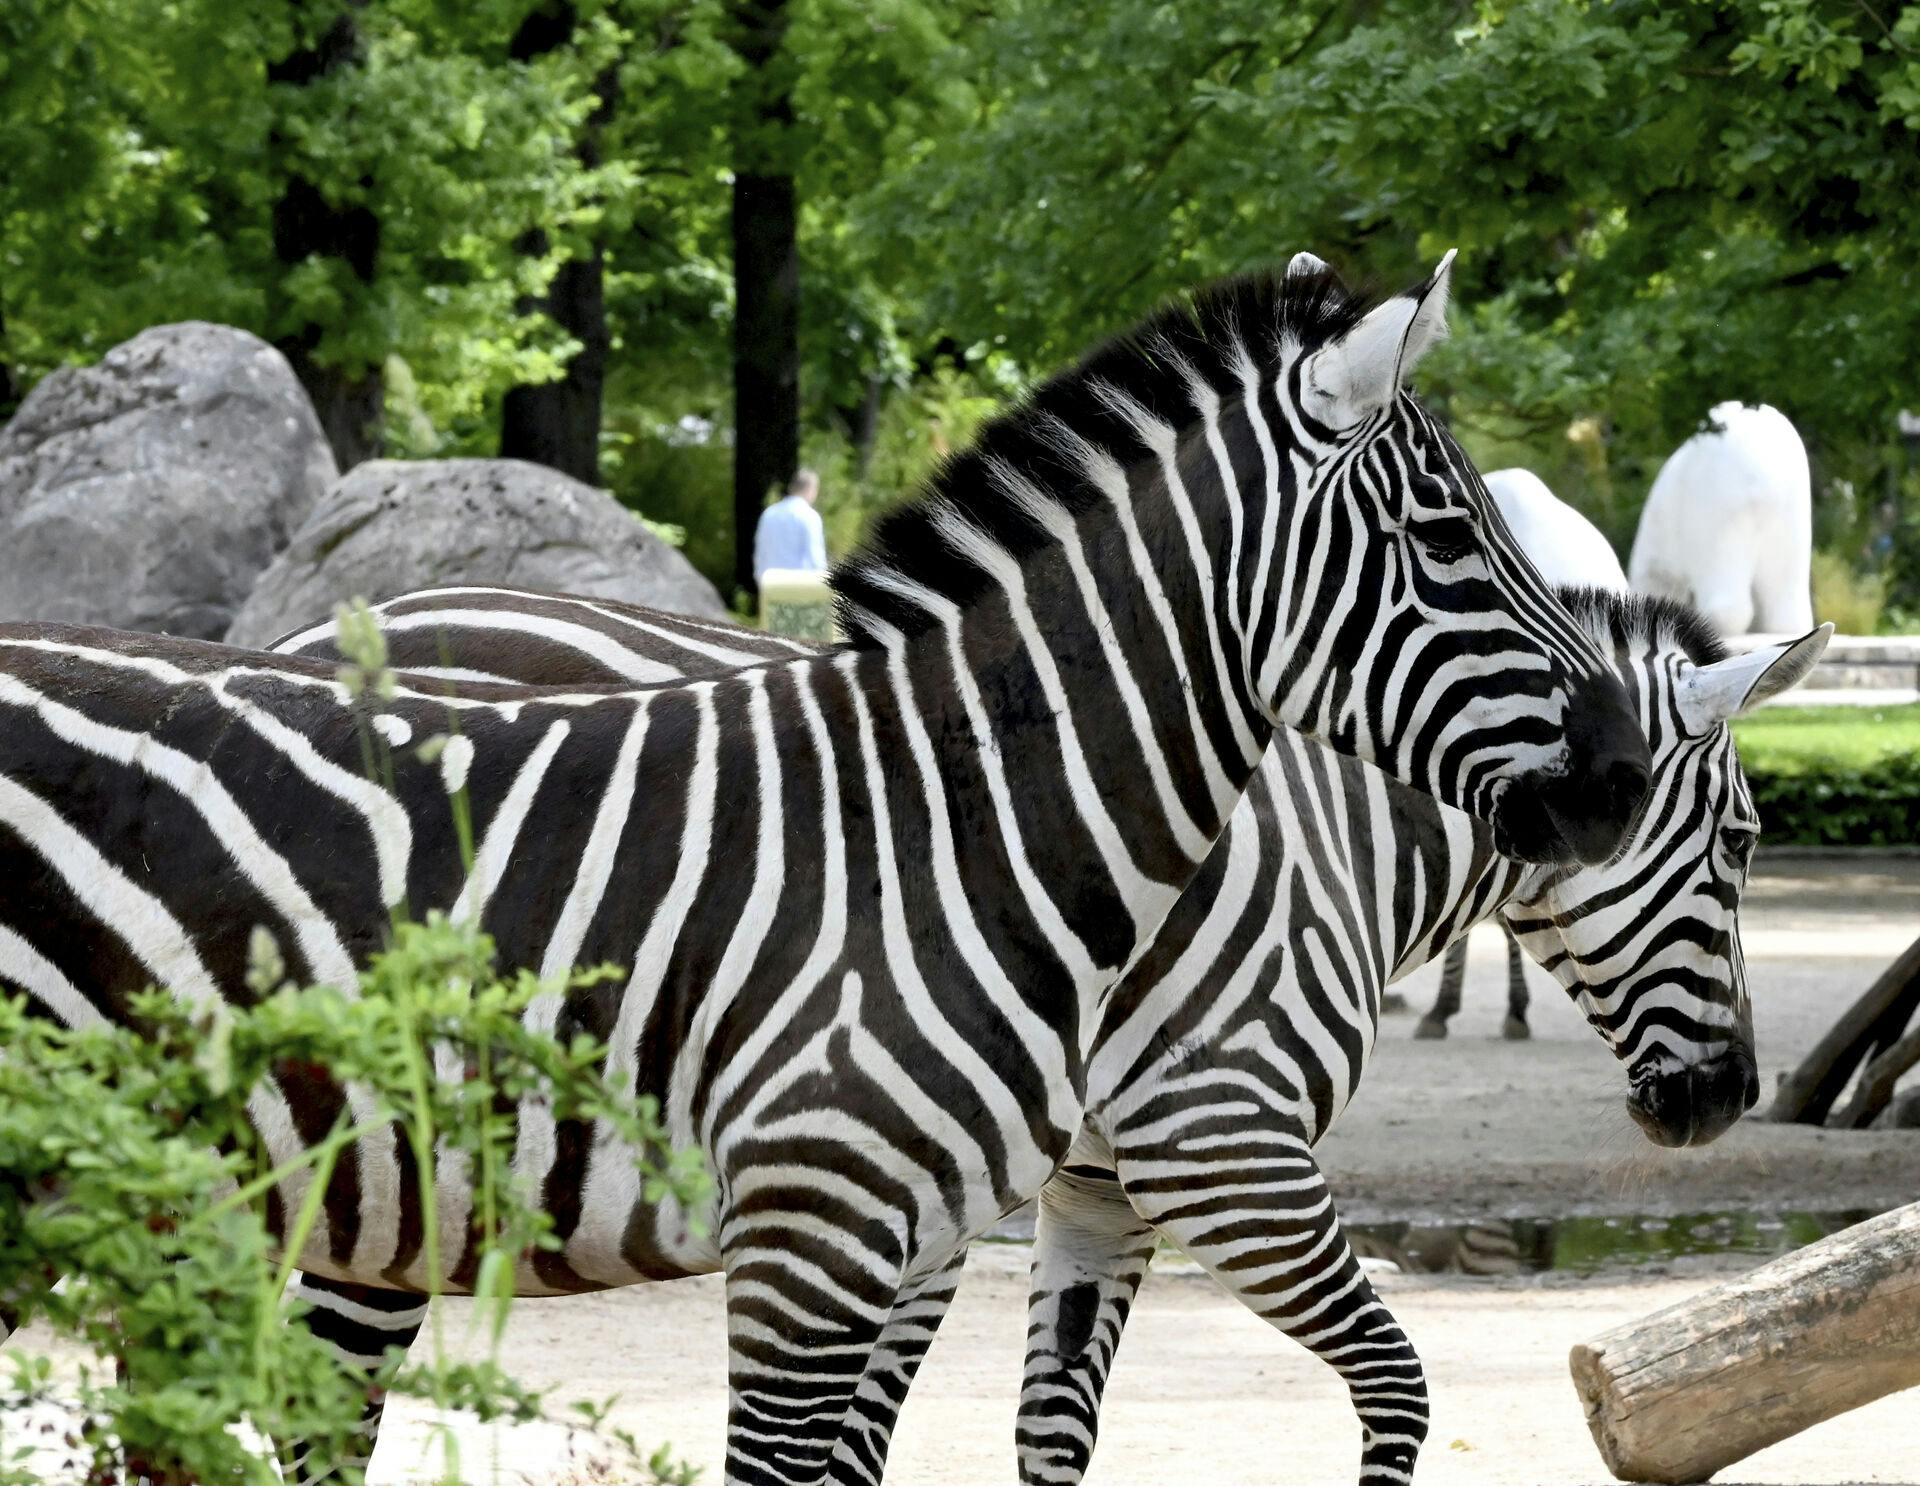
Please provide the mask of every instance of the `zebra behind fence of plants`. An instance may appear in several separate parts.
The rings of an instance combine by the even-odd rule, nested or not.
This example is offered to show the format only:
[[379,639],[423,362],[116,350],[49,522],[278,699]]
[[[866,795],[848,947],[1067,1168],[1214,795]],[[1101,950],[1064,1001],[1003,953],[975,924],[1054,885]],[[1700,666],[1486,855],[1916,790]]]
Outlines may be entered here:
[[[1019,1440],[1028,1481],[1073,1480],[1087,1462],[1099,1389],[1154,1240],[1150,1212],[1172,1212],[1161,1231],[1214,1256],[1230,1289],[1290,1330],[1288,1315],[1264,1298],[1324,1277],[1352,1280],[1327,1195],[1305,1150],[1331,1123],[1362,1073],[1382,992],[1480,919],[1498,914],[1543,921],[1534,944],[1624,1060],[1675,1056],[1717,1097],[1664,1108],[1650,1079],[1635,1076],[1640,1116],[1665,1143],[1710,1138],[1747,1104],[1753,1068],[1734,910],[1754,819],[1723,717],[1794,685],[1819,656],[1826,632],[1732,661],[1695,617],[1676,606],[1593,592],[1569,596],[1575,615],[1613,660],[1654,737],[1654,784],[1640,823],[1616,862],[1554,875],[1491,855],[1484,828],[1286,733],[1275,742],[1228,835],[1114,998],[1097,1040],[1092,1108],[1148,1111],[1131,1143],[1135,1160],[1177,1169],[1139,1196],[1121,1191],[1110,1137],[1087,1131],[1073,1161],[1045,1187],[1034,1271],[1033,1353]],[[583,686],[662,668],[694,672],[740,655],[784,653],[790,642],[610,603],[494,587],[421,591],[379,606],[397,651],[436,676],[482,672],[506,680],[558,675]],[[957,1282],[957,1265],[889,1322],[894,1344],[869,1372],[841,1448],[877,1478],[894,1415]],[[1245,1113],[1226,1121],[1237,1133],[1190,1136],[1186,1119],[1206,1117],[1222,1091],[1205,1075],[1256,1032],[1289,1059],[1316,1103],[1311,1118],[1294,1118],[1279,1090],[1266,1093],[1272,1124]],[[1207,1187],[1241,1180],[1264,1144],[1282,1187],[1262,1200],[1243,1191],[1206,1223]],[[350,1347],[368,1357],[410,1343],[414,1328],[373,1321],[359,1329]],[[1180,1045],[1178,1067],[1115,1058],[1129,1024],[1134,1045]],[[322,658],[334,653],[328,625],[278,641],[288,652]],[[1329,1335],[1375,1302],[1358,1286],[1321,1318]],[[1272,944],[1334,946],[1307,972],[1293,956],[1267,959]],[[1316,1236],[1301,1264],[1287,1222],[1303,1218]],[[359,1292],[309,1279],[308,1292],[353,1302]],[[1403,1394],[1421,1385],[1412,1370],[1389,1378]],[[1218,1161],[1180,1153],[1189,1138]],[[1283,1257],[1259,1265],[1263,1244]]]
[[[1107,996],[1223,835],[1275,726],[1298,727],[1484,819],[1508,848],[1535,859],[1600,859],[1617,846],[1647,786],[1647,748],[1616,675],[1511,544],[1464,457],[1400,383],[1442,329],[1446,273],[1367,312],[1306,254],[1286,277],[1233,281],[1156,317],[997,420],[834,575],[849,647],[638,690],[397,687],[377,723],[395,753],[391,780],[363,780],[358,713],[329,666],[184,641],[48,625],[0,625],[0,978],[23,982],[44,1009],[72,999],[124,1018],[129,991],[153,982],[198,1002],[243,997],[246,934],[267,924],[306,980],[347,985],[400,902],[480,920],[509,971],[612,962],[632,967],[624,984],[534,998],[528,1025],[609,1043],[607,1074],[657,1098],[672,1142],[705,1154],[718,1187],[710,1204],[650,1203],[616,1132],[521,1101],[512,1168],[551,1215],[561,1248],[531,1253],[513,1276],[519,1293],[558,1293],[724,1270],[730,1342],[729,1482],[801,1482],[825,1477],[873,1356],[912,1355],[889,1318],[939,1289],[966,1241],[1043,1186],[1079,1135]],[[439,1164],[430,1210],[414,1197],[411,1153],[377,1129],[335,1173],[301,1267],[334,1278],[414,1290],[472,1288],[474,1190],[460,1163]],[[289,1160],[347,1104],[348,1092],[320,1078],[263,1081],[254,1120],[270,1156]],[[1379,1480],[1404,1476],[1425,1425],[1388,1402],[1365,1443],[1364,1470]],[[462,775],[473,806],[473,868],[443,810],[447,770]],[[409,747],[452,711],[460,736],[431,764]],[[421,1239],[427,1210],[447,1243],[436,1267]]]

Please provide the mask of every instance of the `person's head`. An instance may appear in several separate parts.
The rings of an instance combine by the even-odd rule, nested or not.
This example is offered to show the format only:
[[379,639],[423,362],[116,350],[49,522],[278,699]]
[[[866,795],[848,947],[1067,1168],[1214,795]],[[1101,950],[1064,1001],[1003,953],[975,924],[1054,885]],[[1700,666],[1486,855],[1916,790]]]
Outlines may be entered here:
[[816,500],[819,492],[819,478],[816,472],[807,468],[802,468],[794,475],[787,489],[787,494],[812,503]]

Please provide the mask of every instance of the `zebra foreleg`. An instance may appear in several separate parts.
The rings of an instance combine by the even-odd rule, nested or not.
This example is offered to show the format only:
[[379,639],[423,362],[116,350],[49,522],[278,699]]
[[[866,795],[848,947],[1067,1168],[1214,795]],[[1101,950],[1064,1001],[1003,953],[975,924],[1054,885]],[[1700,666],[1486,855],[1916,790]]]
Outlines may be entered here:
[[370,1381],[391,1348],[408,1349],[424,1324],[428,1309],[426,1299],[420,1295],[326,1279],[301,1272],[290,1289],[290,1298],[305,1305],[304,1323],[315,1336],[330,1346],[343,1366],[369,1378],[356,1453],[342,1460],[314,1461],[305,1441],[279,1441],[286,1480],[305,1484],[338,1476],[344,1466],[366,1470],[378,1439],[386,1395]]
[[1242,1302],[1333,1367],[1346,1382],[1363,1430],[1361,1486],[1405,1486],[1428,1428],[1428,1396],[1421,1363],[1399,1324],[1379,1299],[1341,1231],[1331,1198],[1306,1141],[1260,1131],[1202,1158],[1170,1145],[1116,1153],[1120,1179],[1133,1208],[1178,1244]]
[[964,1247],[943,1268],[908,1286],[896,1301],[845,1416],[834,1452],[830,1480],[838,1486],[876,1486],[881,1480],[894,1428],[915,1376],[956,1293],[966,1255]]
[[1154,1243],[1153,1230],[1129,1206],[1115,1175],[1096,1166],[1075,1164],[1059,1172],[1042,1190],[1030,1286],[1028,1348],[1016,1436],[1022,1486],[1079,1482],[1087,1469],[1096,1438],[1101,1397],[1134,1296],[1146,1273]]
[[1439,991],[1434,1004],[1416,1026],[1414,1036],[1421,1040],[1443,1039],[1448,1035],[1448,1021],[1460,1010],[1462,989],[1467,960],[1468,936],[1464,934],[1448,948],[1443,963]]
[[1503,921],[1501,925],[1506,941],[1508,964],[1508,1011],[1503,1024],[1503,1036],[1508,1040],[1528,1040],[1531,1034],[1527,1018],[1529,996],[1525,972],[1525,957],[1515,934]]

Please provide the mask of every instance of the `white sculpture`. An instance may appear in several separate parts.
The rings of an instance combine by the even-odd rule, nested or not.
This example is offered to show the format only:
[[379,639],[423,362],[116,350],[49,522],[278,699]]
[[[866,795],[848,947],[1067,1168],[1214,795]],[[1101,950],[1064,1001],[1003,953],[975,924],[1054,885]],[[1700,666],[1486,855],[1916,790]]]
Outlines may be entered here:
[[1627,579],[1609,542],[1584,515],[1555,496],[1539,477],[1524,468],[1509,468],[1486,474],[1485,484],[1518,543],[1547,581],[1559,585],[1577,585],[1627,591]]
[[1728,401],[1712,408],[1708,429],[1687,440],[1662,466],[1643,510],[1628,569],[1634,591],[1691,601],[1725,636],[1751,632],[1802,633],[1814,627],[1810,594],[1811,514],[1809,466],[1804,445],[1788,419],[1773,407]]

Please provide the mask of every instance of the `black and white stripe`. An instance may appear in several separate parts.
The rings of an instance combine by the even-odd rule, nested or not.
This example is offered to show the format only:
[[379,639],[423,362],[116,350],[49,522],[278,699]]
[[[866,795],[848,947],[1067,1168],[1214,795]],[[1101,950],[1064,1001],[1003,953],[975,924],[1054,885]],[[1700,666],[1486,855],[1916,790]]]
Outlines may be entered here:
[[[1754,823],[1723,715],[1791,685],[1813,662],[1820,638],[1732,662],[1690,614],[1674,606],[1582,593],[1569,602],[1614,662],[1658,737],[1654,792],[1627,845],[1613,862],[1560,875],[1496,858],[1483,828],[1287,733],[1278,738],[1223,842],[1115,996],[1100,1035],[1089,1092],[1091,1108],[1147,1108],[1119,1128],[1145,1131],[1129,1145],[1146,1174],[1122,1188],[1111,1133],[1083,1132],[1082,1146],[1042,1192],[1028,1374],[1019,1438],[1027,1480],[1075,1480],[1087,1461],[1101,1385],[1159,1228],[1195,1250],[1250,1304],[1339,1363],[1345,1346],[1356,1399],[1376,1438],[1417,1434],[1418,1361],[1346,1253],[1309,1151],[1358,1084],[1383,989],[1488,915],[1549,916],[1561,941],[1535,948],[1571,974],[1576,995],[1593,986],[1621,1012],[1652,997],[1667,1008],[1594,1023],[1625,1061],[1671,1055],[1705,1067],[1731,1052],[1736,1064],[1750,1040],[1734,916],[1739,879],[1722,853]],[[450,597],[423,591],[381,609],[444,617],[436,644],[462,664],[484,664],[515,610],[575,623],[601,640],[611,617],[604,606],[501,589],[486,600],[499,611],[483,626],[467,626]],[[1218,1099],[1222,1043],[1261,1039],[1262,1059],[1236,1073],[1238,1092],[1276,1115],[1264,1138],[1252,1104],[1196,1138],[1180,1122],[1213,1113],[1193,1092]],[[875,1407],[842,1442],[877,1469],[910,1366],[862,1385]],[[1260,1290],[1276,1273],[1301,1286],[1318,1273],[1341,1325],[1318,1333]],[[1591,954],[1587,926],[1624,904],[1639,951],[1628,969]],[[1730,1010],[1731,1035],[1650,1050],[1632,1032],[1677,1019],[1721,1026]],[[1704,983],[1674,985],[1657,967],[1673,942],[1716,945]],[[915,1363],[944,1310],[924,1297],[896,1311],[891,1329],[915,1335]],[[331,633],[313,632],[283,642],[315,657],[333,656]],[[1282,1049],[1296,1075],[1283,1090],[1260,1082]],[[1134,1049],[1182,1047],[1179,1077]],[[384,1333],[376,1326],[359,1349],[409,1343],[411,1328]],[[1304,1089],[1311,1113],[1279,1114]],[[1233,1189],[1226,1206],[1207,1206],[1224,1186]],[[1184,1142],[1202,1153],[1168,1158]],[[740,645],[774,643],[743,632]]]
[[[552,1212],[563,1248],[535,1256],[516,1278],[523,1294],[557,1293],[724,1269],[732,1350],[729,1482],[821,1480],[899,1300],[920,1295],[974,1234],[1046,1184],[1093,1111],[1091,1090],[1145,1024],[1145,1011],[1105,1035],[1111,994],[1224,833],[1276,725],[1297,726],[1491,822],[1497,835],[1542,859],[1596,858],[1616,846],[1646,786],[1646,746],[1607,663],[1517,552],[1460,452],[1399,385],[1403,370],[1439,332],[1445,275],[1364,315],[1312,260],[1284,280],[1240,280],[1156,319],[997,422],[835,576],[851,646],[633,690],[409,684],[381,708],[380,735],[396,747],[390,786],[359,779],[360,712],[326,664],[62,625],[0,625],[0,975],[68,1019],[123,1016],[132,990],[156,982],[189,999],[244,999],[248,935],[265,925],[300,979],[346,985],[401,903],[476,915],[510,968],[613,962],[632,967],[623,987],[545,998],[528,1016],[609,1042],[609,1072],[659,1097],[672,1137],[708,1156],[718,1195],[699,1215],[644,1202],[632,1161],[609,1133],[522,1114],[516,1169]],[[429,1273],[406,1146],[385,1131],[336,1171],[301,1266],[323,1277],[408,1290],[467,1287],[476,1256],[457,1246]],[[253,1114],[276,1160],[321,1136],[355,1091],[305,1082],[259,1090]],[[418,761],[410,744],[444,730],[456,714],[479,852],[465,868],[439,767]],[[462,1171],[436,1172],[440,1233],[465,1236],[472,1196]],[[1369,1445],[1368,1469],[1399,1471],[1412,1443],[1383,1434]]]

